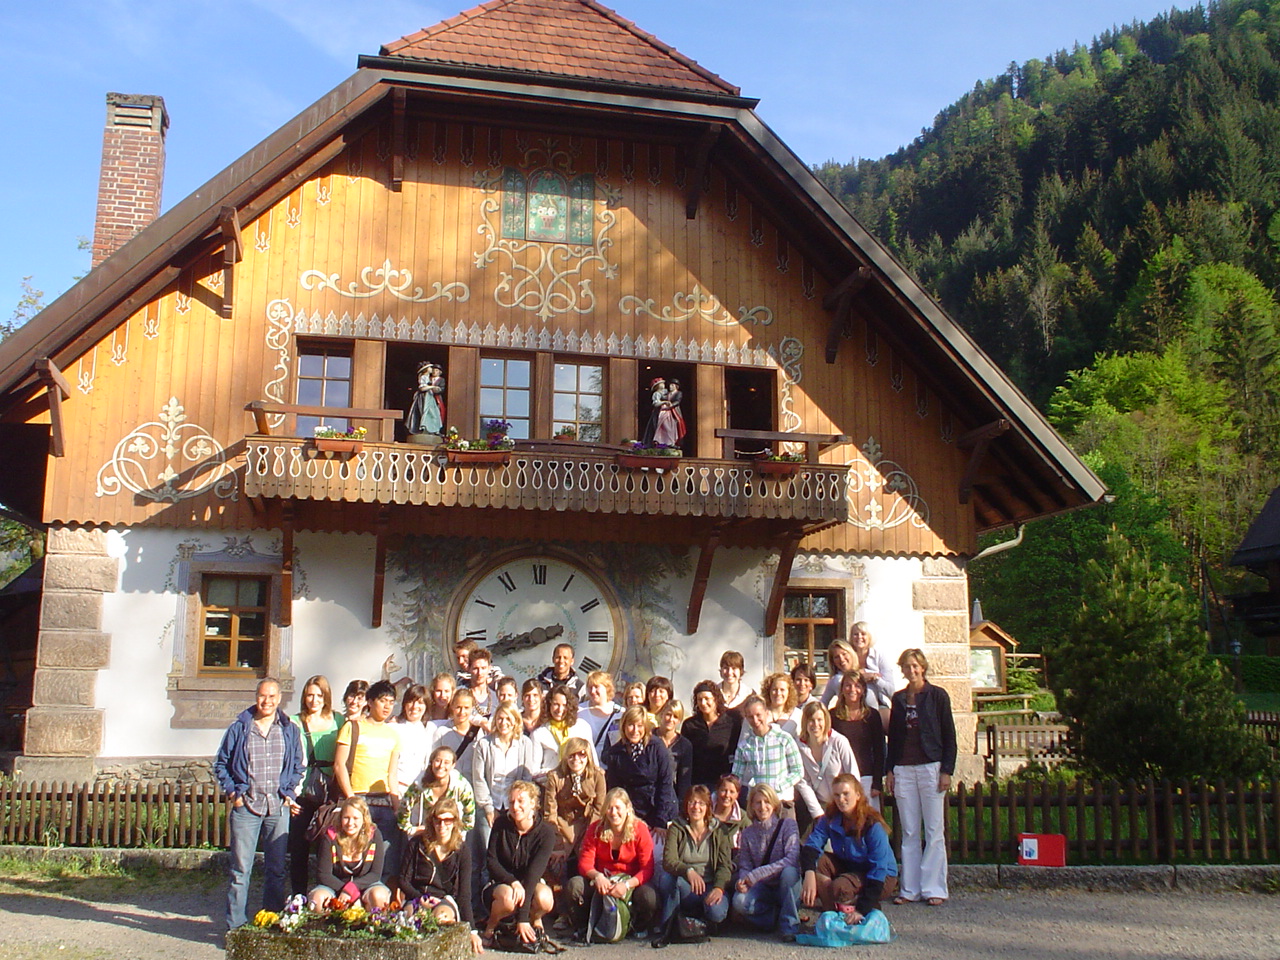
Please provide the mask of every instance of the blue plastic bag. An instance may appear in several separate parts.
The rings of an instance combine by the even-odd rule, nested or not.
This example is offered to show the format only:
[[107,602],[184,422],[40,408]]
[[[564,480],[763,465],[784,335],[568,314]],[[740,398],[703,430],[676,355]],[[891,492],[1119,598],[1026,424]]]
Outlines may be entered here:
[[844,947],[854,945],[887,943],[895,938],[889,920],[883,912],[877,909],[869,912],[859,924],[850,925],[846,920],[845,915],[838,911],[823,912],[816,921],[814,934],[799,934],[795,941],[801,945],[824,947]]

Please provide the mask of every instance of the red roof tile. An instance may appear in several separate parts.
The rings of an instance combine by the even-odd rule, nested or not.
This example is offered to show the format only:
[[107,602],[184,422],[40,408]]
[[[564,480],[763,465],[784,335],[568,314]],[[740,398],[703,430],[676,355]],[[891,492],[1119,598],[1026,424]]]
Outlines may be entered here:
[[738,96],[740,90],[594,0],[490,0],[484,4],[381,47],[381,55],[436,63],[617,83],[627,83],[696,93]]

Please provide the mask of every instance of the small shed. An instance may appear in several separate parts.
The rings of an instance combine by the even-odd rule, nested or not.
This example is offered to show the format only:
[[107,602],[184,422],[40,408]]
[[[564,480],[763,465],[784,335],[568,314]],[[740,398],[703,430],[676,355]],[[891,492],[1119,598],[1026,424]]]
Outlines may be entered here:
[[1229,561],[1232,566],[1242,566],[1267,581],[1267,589],[1230,596],[1234,616],[1246,624],[1251,633],[1265,641],[1267,655],[1280,655],[1280,487],[1276,487],[1252,523],[1241,543]]

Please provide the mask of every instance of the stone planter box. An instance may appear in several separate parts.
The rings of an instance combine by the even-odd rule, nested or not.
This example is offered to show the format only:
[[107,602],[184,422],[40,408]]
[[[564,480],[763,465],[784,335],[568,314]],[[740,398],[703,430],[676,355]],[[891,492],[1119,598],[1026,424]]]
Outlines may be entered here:
[[426,939],[418,941],[301,936],[267,932],[248,927],[226,933],[226,960],[465,960],[473,956],[468,927],[464,924],[455,924]]

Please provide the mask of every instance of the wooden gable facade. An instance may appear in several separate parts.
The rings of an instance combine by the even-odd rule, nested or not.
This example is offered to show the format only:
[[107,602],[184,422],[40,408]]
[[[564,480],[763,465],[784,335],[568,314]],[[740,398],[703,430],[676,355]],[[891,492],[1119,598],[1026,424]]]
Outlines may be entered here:
[[[714,578],[718,546],[780,552],[767,632],[796,553],[958,559],[974,553],[978,532],[1093,503],[1103,488],[1011,384],[768,130],[739,91],[590,0],[498,0],[364,57],[355,75],[162,217],[0,348],[0,431],[34,452],[0,498],[57,529],[281,530],[286,581],[295,532],[374,534],[375,567],[352,574],[375,582],[371,621],[379,625],[386,553],[404,535],[673,545],[701,558],[694,583]],[[446,423],[477,437],[489,369],[516,363],[528,421],[509,463],[496,468],[452,465],[437,448],[407,442],[402,421],[422,360],[444,368]],[[679,378],[685,394],[683,456],[661,471],[619,466],[618,444],[643,432],[651,377]],[[591,375],[600,408],[598,440],[555,443],[563,379]],[[308,437],[317,416],[369,428],[356,455],[322,455]],[[766,477],[748,452],[796,449],[806,457],[792,477]],[[540,47],[530,25],[555,25],[558,46]]]

